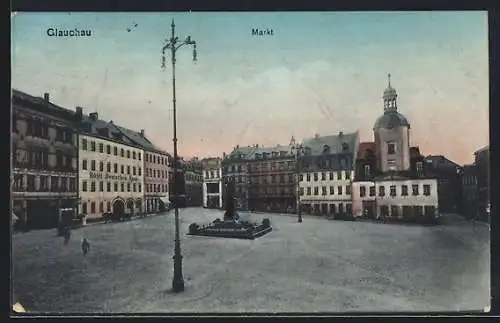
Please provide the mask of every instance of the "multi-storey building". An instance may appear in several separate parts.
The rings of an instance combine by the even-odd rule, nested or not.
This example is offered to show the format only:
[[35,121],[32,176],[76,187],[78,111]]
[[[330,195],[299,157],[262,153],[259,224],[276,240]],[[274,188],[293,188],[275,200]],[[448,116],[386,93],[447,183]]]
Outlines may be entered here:
[[425,165],[424,167],[435,175],[438,181],[439,209],[440,213],[463,213],[462,198],[462,170],[461,166],[441,155],[431,155],[424,158]]
[[477,171],[476,166],[472,164],[473,165],[464,165],[462,168],[462,192],[463,206],[464,214],[466,218],[472,218],[476,216],[477,212],[477,194],[478,190]]
[[317,135],[313,138],[305,140],[301,146],[303,153],[299,160],[299,185],[300,205],[302,212],[312,214],[352,214],[351,199],[351,182],[354,177],[355,164],[359,143],[359,137],[358,132],[346,134],[340,132],[338,135],[322,136]]
[[420,153],[418,147],[410,147],[410,124],[404,115],[398,112],[396,90],[391,86],[389,77],[389,83],[383,95],[384,105],[384,114],[377,119],[374,126],[374,145],[370,143],[362,145],[363,150],[358,153],[358,160],[360,164],[356,170],[356,177],[352,185],[353,216],[369,215],[390,216],[397,218],[426,215],[430,217],[438,217],[438,187],[437,180],[428,173],[423,164],[423,158]]
[[78,160],[77,137],[74,130],[79,122],[80,115],[51,103],[48,92],[41,99],[16,90],[12,92],[12,127],[11,132],[12,148],[11,152],[12,168],[11,190],[12,194],[12,212],[31,229],[40,228],[52,228],[57,226],[59,219],[59,208],[72,208],[76,210],[78,198],[77,181],[77,164]]
[[203,206],[203,177],[202,172],[203,166],[201,161],[197,157],[193,157],[193,158],[185,162],[184,167],[184,176],[186,196],[186,206],[194,207],[195,206]]
[[168,172],[169,168],[168,164],[169,154],[154,145],[147,137],[143,128],[138,132],[120,126],[116,126],[127,139],[144,150],[143,166],[144,172],[143,176],[144,180],[144,186],[143,190],[144,196],[144,212],[149,213],[161,212],[168,208],[170,203],[169,198],[169,177]]
[[[186,203],[187,197],[186,193],[185,170],[184,172],[186,162],[180,157],[178,157],[177,162],[176,172],[177,176],[174,175],[174,158],[169,156],[168,161],[169,190],[170,203],[172,207],[176,205],[181,208],[182,207],[186,207]],[[174,181],[174,177],[175,177],[176,182]]]
[[[236,146],[230,154],[224,154],[223,159],[221,163],[222,167],[223,180],[223,184],[225,184],[229,178],[233,178],[235,183],[235,196],[237,209],[242,210],[248,210],[249,205],[248,201],[249,177],[248,179],[249,163],[247,156],[253,152],[259,146],[247,147],[242,147]],[[223,206],[225,197],[223,192]]]
[[[120,128],[111,121],[107,122],[100,120],[97,113],[91,113],[83,118],[79,136],[79,177],[80,203],[79,212],[91,218],[101,217],[105,212],[111,212],[118,216],[137,214],[143,212],[143,189],[144,185],[143,154],[142,148],[127,137]],[[77,108],[78,112],[83,108]]]
[[222,199],[222,192],[223,188],[222,183],[222,173],[221,158],[206,158],[202,160],[203,170],[203,207],[208,208],[223,208]]
[[296,168],[296,159],[290,145],[278,145],[274,147],[259,147],[255,146],[253,150],[246,155],[248,180],[249,184],[248,195],[248,208],[253,211],[291,213],[296,211],[296,182],[295,178]]
[[477,194],[478,200],[477,198],[478,216],[479,218],[485,220],[489,220],[490,210],[490,174],[489,145],[483,148],[478,150],[474,153],[475,157],[474,163],[476,167],[477,171],[477,187],[478,189]]

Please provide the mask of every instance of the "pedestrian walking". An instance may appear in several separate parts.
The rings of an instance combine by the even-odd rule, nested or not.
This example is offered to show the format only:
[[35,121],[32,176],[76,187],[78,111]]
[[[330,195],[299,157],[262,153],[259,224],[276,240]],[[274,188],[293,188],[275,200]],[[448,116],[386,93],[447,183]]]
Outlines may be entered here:
[[90,249],[90,244],[86,238],[83,238],[82,241],[81,245],[82,251],[84,256],[86,256]]

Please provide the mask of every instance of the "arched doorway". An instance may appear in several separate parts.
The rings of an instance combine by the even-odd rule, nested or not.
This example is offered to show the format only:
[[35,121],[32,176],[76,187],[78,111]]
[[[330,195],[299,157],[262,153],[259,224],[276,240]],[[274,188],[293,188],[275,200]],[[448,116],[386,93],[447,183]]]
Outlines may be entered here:
[[134,201],[131,199],[130,198],[127,202],[127,212],[129,216],[132,216],[134,213]]
[[121,219],[124,217],[125,209],[123,200],[119,199],[118,199],[113,202],[113,218],[116,219]]
[[136,210],[140,215],[142,212],[142,203],[141,199],[137,199],[135,203],[136,209]]

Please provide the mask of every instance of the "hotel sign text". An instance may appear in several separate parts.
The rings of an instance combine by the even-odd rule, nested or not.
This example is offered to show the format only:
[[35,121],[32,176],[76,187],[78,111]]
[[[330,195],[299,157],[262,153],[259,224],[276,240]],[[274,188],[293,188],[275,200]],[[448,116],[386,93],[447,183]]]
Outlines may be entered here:
[[139,177],[130,175],[127,176],[123,175],[112,175],[107,173],[91,172],[93,171],[89,172],[89,177],[92,179],[99,179],[104,180],[102,179],[110,180],[127,181],[134,182],[139,181]]

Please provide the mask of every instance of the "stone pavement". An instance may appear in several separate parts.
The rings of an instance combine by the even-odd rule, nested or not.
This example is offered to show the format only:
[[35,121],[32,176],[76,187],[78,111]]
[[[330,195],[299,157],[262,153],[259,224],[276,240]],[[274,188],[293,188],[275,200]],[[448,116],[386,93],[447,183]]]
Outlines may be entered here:
[[[328,312],[481,310],[489,304],[489,238],[481,228],[474,234],[465,234],[467,227],[449,225],[438,227],[429,227],[336,221],[304,215],[304,222],[298,224],[295,217],[270,214],[241,214],[243,219],[250,218],[259,222],[265,217],[272,219],[273,232],[254,241],[192,236],[185,235],[191,222],[203,223],[222,217],[223,211],[193,208],[181,209],[183,267],[186,290],[180,294],[171,294],[174,227],[173,213],[126,222],[87,227],[75,231],[69,245],[64,246],[62,239],[55,237],[55,231],[35,231],[13,236],[13,286],[15,297],[28,311],[96,313],[180,312]],[[79,243],[84,236],[90,240],[91,250],[87,257],[83,257]],[[461,240],[455,239],[462,233]]]

